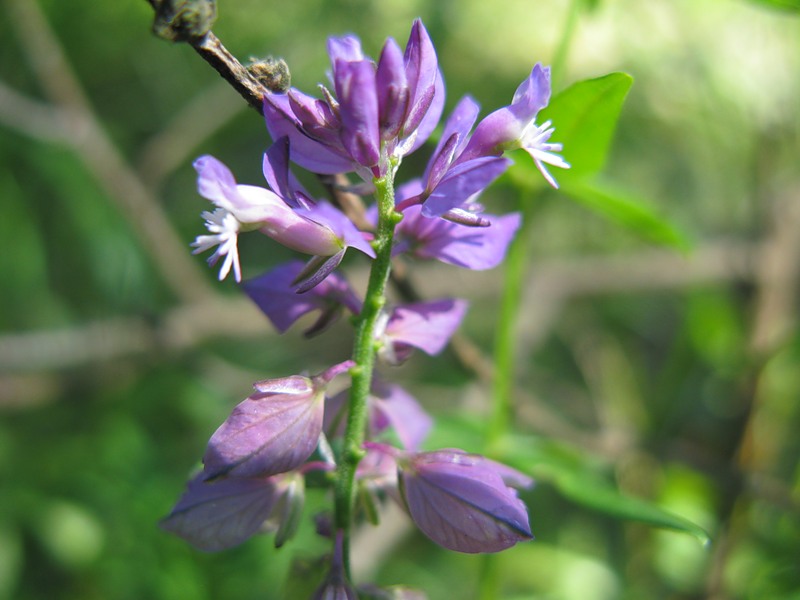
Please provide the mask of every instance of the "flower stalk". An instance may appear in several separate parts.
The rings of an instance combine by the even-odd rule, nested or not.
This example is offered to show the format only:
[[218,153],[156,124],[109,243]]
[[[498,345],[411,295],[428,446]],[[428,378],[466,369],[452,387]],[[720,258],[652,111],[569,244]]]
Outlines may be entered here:
[[349,574],[349,546],[355,500],[355,472],[364,453],[363,447],[367,421],[367,404],[378,346],[377,329],[380,315],[386,303],[386,289],[391,269],[392,248],[395,228],[402,217],[395,210],[393,177],[394,169],[390,168],[384,177],[374,179],[378,216],[377,230],[372,245],[376,255],[372,263],[368,284],[362,309],[357,321],[353,353],[354,366],[351,370],[351,386],[348,404],[348,413],[343,446],[336,474],[335,501],[335,521],[337,529],[343,531],[343,555],[345,572]]

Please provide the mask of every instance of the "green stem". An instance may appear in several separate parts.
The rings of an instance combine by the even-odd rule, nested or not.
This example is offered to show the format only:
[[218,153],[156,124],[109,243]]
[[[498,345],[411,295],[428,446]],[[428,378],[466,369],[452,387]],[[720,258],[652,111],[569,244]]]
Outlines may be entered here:
[[349,553],[350,531],[352,527],[355,499],[355,471],[364,453],[363,447],[367,417],[367,401],[370,390],[377,348],[376,329],[382,310],[386,302],[386,288],[391,269],[391,253],[395,227],[401,217],[395,212],[393,181],[390,168],[390,175],[374,180],[379,216],[377,229],[373,243],[376,254],[372,264],[363,306],[357,322],[353,354],[355,365],[351,370],[351,385],[344,442],[337,469],[335,492],[335,527],[343,532],[343,556],[345,569],[349,577]]
[[486,447],[490,448],[501,439],[508,429],[513,410],[513,389],[515,376],[516,328],[522,295],[522,289],[528,264],[530,241],[532,229],[530,222],[538,204],[531,198],[520,198],[522,221],[519,233],[509,248],[505,262],[504,283],[501,300],[499,317],[496,330],[494,360],[493,398],[491,412],[486,432]]
[[567,18],[560,40],[551,63],[552,85],[552,90],[558,90],[561,84],[572,39],[576,29],[580,12],[584,4],[585,0],[572,0],[568,9]]

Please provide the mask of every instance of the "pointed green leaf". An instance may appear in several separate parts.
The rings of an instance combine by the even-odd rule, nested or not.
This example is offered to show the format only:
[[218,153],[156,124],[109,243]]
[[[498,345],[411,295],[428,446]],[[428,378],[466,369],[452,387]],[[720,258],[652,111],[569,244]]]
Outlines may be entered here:
[[792,12],[800,12],[800,0],[751,0],[752,2],[773,8],[780,9]]
[[572,168],[568,171],[556,170],[558,181],[588,176],[598,173],[604,165],[622,107],[634,79],[626,73],[612,73],[602,77],[577,82],[552,98],[550,103],[537,118],[537,124],[550,120],[555,130],[551,141],[563,144],[564,149],[562,154]]
[[687,250],[691,245],[686,235],[653,208],[645,201],[629,193],[595,182],[575,181],[569,180],[562,187],[562,191],[571,198],[591,210],[651,242],[683,250]]
[[680,516],[673,514],[646,500],[625,495],[601,476],[602,467],[595,458],[570,447],[529,436],[508,436],[499,454],[493,457],[516,468],[541,482],[548,482],[565,498],[584,507],[616,518],[644,523],[656,527],[674,530],[692,535],[706,546],[711,541],[708,533],[700,526]]

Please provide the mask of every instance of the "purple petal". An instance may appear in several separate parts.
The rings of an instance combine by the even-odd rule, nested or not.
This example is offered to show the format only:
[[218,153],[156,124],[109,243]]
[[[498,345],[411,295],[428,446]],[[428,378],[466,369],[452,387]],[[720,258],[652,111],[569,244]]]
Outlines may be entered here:
[[469,553],[500,551],[532,537],[525,505],[505,483],[492,462],[479,456],[466,454],[458,450],[447,450],[412,455],[404,468],[401,462],[400,475],[401,488],[411,517],[422,531],[437,544],[452,550]]
[[406,344],[421,349],[429,354],[434,355],[440,352],[446,345],[466,314],[468,304],[465,300],[453,299],[440,300],[402,305],[395,308],[392,313],[386,328],[385,335],[392,343]]
[[461,206],[472,196],[480,192],[504,172],[511,163],[509,159],[501,157],[483,157],[464,163],[460,163],[450,169],[423,205],[423,215],[430,217],[438,216],[451,209]]
[[291,470],[301,465],[316,448],[322,428],[324,393],[314,385],[310,379],[299,376],[281,379],[284,388],[291,381],[295,387],[291,393],[279,391],[258,391],[239,404],[212,436],[203,459],[206,479],[211,479],[226,475],[234,475],[238,477],[266,477]]
[[279,332],[283,333],[301,317],[311,312],[318,310],[325,314],[338,315],[342,311],[336,311],[337,307],[344,306],[356,315],[360,311],[361,303],[345,279],[333,273],[326,280],[306,293],[298,295],[294,286],[294,282],[303,270],[303,262],[293,261],[277,267],[254,279],[244,282],[242,286],[247,295],[258,305]]
[[288,137],[283,137],[275,142],[264,155],[262,166],[264,175],[269,187],[279,195],[289,205],[294,208],[306,206],[297,199],[298,194],[303,198],[309,196],[300,183],[293,175],[289,169],[289,161],[290,143]]
[[203,155],[194,161],[193,166],[198,174],[198,193],[205,198],[217,204],[228,202],[230,197],[234,196],[237,183],[229,168],[215,157],[208,155]]
[[343,249],[337,253],[328,257],[316,256],[309,261],[293,283],[294,284],[296,293],[301,294],[308,292],[326,279],[335,269],[341,262],[344,256],[346,250]]
[[362,252],[371,258],[375,258],[375,251],[362,233],[343,212],[327,202],[319,202],[313,207],[303,210],[297,212],[318,223],[323,224],[335,233],[345,248],[352,247]]
[[[325,256],[330,256],[339,252],[342,248],[342,240],[329,226],[307,217],[309,209],[293,209],[284,203],[282,207],[274,207],[262,225],[260,231],[288,248],[307,254]],[[242,188],[246,186],[238,186]]]
[[398,385],[374,382],[370,398],[372,405],[371,423],[373,434],[387,427],[393,427],[405,450],[414,451],[418,449],[431,429],[433,421],[420,405],[415,398]]
[[385,44],[377,66],[376,77],[376,86],[378,95],[379,113],[379,121],[382,138],[387,140],[397,135],[401,130],[409,103],[409,91],[404,67],[403,54],[396,42],[390,38]]
[[498,155],[502,153],[506,144],[519,139],[524,127],[535,120],[537,113],[548,103],[550,95],[550,78],[549,69],[537,64],[533,69],[529,77],[523,81],[516,91],[511,105],[499,109],[490,114],[479,123],[468,144],[458,161],[461,162],[484,156]]
[[[441,80],[436,53],[427,31],[421,21],[418,19],[414,21],[404,56],[407,78],[410,91],[410,107],[404,129],[406,135],[418,129],[426,115],[431,111],[431,120],[439,121],[444,100],[444,90],[443,81],[437,91],[437,79]],[[425,140],[431,131],[421,136]]]
[[538,112],[548,104],[551,95],[550,68],[537,63],[532,70],[531,74],[520,85],[515,92],[510,108],[520,121],[530,121],[534,119]]
[[272,139],[277,140],[283,137],[288,137],[290,141],[290,157],[293,162],[315,173],[326,174],[334,174],[352,171],[353,167],[351,158],[332,151],[328,146],[310,138],[301,130],[299,122],[292,112],[288,95],[266,94],[263,107],[266,125]]
[[440,143],[428,164],[425,172],[423,178],[426,182],[426,191],[429,193],[433,191],[447,173],[455,156],[456,148],[459,142],[459,137],[457,133],[453,133],[447,138],[443,138]]
[[[433,187],[440,179],[431,175],[434,163],[440,160],[442,154],[449,155],[448,164],[452,162],[452,158],[459,155],[469,139],[469,133],[478,117],[479,105],[469,96],[464,96],[455,107],[445,123],[442,135],[433,153],[422,178],[428,182],[428,187]],[[445,144],[452,144],[452,150],[444,151]]]
[[378,126],[378,100],[376,90],[376,76],[374,64],[369,61],[345,62],[338,59],[335,70],[335,87],[340,106],[342,125],[341,139],[345,148],[358,164],[368,167],[377,165],[380,155],[380,138]]
[[264,176],[270,188],[288,201],[293,198],[293,194],[290,189],[289,182],[289,137],[283,137],[276,141],[267,151],[264,155],[262,166]]
[[357,37],[350,35],[345,36],[329,38],[327,45],[328,53],[333,67],[335,70],[337,61],[360,61],[365,59],[361,46],[360,41]]
[[226,478],[211,482],[203,480],[205,475],[201,474],[189,482],[186,491],[171,512],[160,524],[162,528],[183,538],[201,551],[219,551],[238,545],[259,531],[265,520],[270,516],[277,499],[278,489],[272,479]]
[[420,207],[411,207],[404,212],[404,219],[398,229],[399,235],[404,238],[409,237],[413,240],[410,244],[414,256],[425,259],[434,259],[457,266],[474,270],[484,270],[496,267],[504,258],[509,245],[520,225],[521,219],[519,213],[497,216],[486,214],[480,216],[490,221],[490,227],[468,227],[440,219],[433,219],[422,216]]

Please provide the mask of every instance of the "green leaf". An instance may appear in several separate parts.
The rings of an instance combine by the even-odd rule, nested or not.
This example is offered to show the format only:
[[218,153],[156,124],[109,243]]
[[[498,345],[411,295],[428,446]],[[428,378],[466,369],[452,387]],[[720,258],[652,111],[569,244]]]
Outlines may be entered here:
[[563,144],[564,149],[562,155],[572,165],[569,171],[558,171],[557,177],[558,181],[588,176],[598,173],[604,165],[622,107],[634,79],[626,73],[612,73],[602,77],[577,82],[555,96],[537,118],[539,124],[551,119],[554,128],[553,141]]
[[796,12],[800,13],[800,0],[750,0],[754,3],[772,8],[780,9],[792,12]]
[[683,250],[687,250],[691,245],[687,236],[643,200],[629,193],[596,182],[574,181],[570,180],[564,183],[561,190],[575,201],[615,223],[624,227],[650,242]]
[[585,455],[573,448],[529,436],[508,436],[499,454],[493,457],[514,467],[531,476],[537,481],[550,483],[565,498],[579,505],[615,518],[639,522],[692,535],[706,546],[711,541],[708,533],[700,526],[684,518],[669,512],[646,500],[625,495],[601,476],[602,466],[594,457]]

